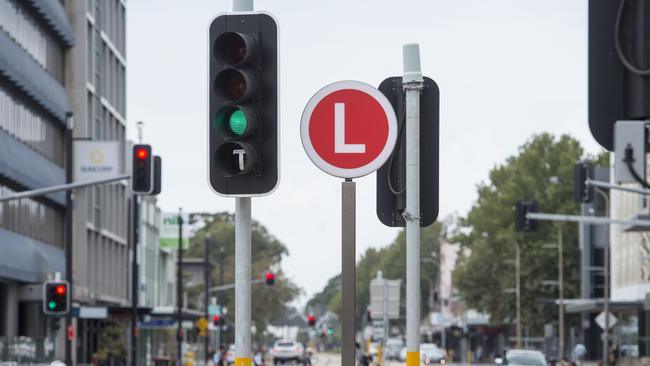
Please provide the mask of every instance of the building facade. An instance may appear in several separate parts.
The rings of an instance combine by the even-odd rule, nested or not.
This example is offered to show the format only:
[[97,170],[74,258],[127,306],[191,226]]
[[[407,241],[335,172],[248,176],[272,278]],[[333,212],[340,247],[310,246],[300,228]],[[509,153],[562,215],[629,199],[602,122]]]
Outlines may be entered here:
[[[76,44],[76,37],[61,1],[0,0],[0,197],[16,192],[65,183],[65,142],[66,114],[72,109],[66,90],[69,71],[66,64],[67,56]],[[0,203],[0,246],[2,250],[0,257],[0,360],[30,362],[52,358],[55,342],[51,336],[59,325],[56,321],[43,316],[41,308],[41,282],[55,272],[65,273],[64,239],[65,197],[61,192],[42,197],[16,200]]]
[[[76,190],[74,196],[73,243],[73,256],[74,300],[81,306],[99,306],[108,308],[108,319],[78,319],[73,323],[77,336],[73,346],[75,363],[90,364],[102,346],[100,340],[104,332],[122,332],[125,343],[128,338],[129,326],[128,308],[131,296],[130,235],[130,198],[128,182],[121,182],[95,186]],[[64,4],[77,44],[67,53],[66,68],[66,90],[75,119],[74,139],[117,142],[119,146],[119,175],[128,172],[126,130],[126,2],[122,0],[92,0],[76,1],[66,0]]]

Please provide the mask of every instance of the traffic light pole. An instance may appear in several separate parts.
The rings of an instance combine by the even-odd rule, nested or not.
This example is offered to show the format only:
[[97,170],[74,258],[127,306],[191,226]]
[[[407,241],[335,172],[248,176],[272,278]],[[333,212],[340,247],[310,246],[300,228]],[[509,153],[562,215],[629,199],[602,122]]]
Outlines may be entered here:
[[[211,267],[209,257],[209,250],[210,238],[209,233],[205,235],[204,252],[205,263],[204,272],[204,305],[205,303],[204,316],[207,321],[209,318],[208,308],[209,306],[209,295],[210,277]],[[209,350],[208,352],[209,344],[209,339],[210,337],[206,335],[204,339],[204,357],[207,365]]]
[[[73,228],[73,204],[72,189],[66,189],[66,196],[65,246],[65,260],[66,264],[65,273],[65,277],[69,284],[68,290],[70,295],[70,302],[74,301],[73,280],[73,257],[72,253],[73,249],[73,242],[72,238]],[[72,183],[73,138],[74,120],[72,114],[68,113],[66,116],[66,144],[65,148],[66,162],[65,168],[66,182],[68,184]],[[72,347],[71,340],[69,336],[69,330],[72,325],[72,318],[69,312],[65,317],[65,352],[64,357],[66,365],[72,365]],[[67,305],[71,307],[72,303]]]
[[420,64],[419,45],[415,44],[406,44],[403,48],[404,65],[403,86],[406,94],[406,209],[403,214],[406,222],[406,322],[406,347],[407,353],[406,366],[420,366],[420,360],[420,235],[420,114],[420,95],[423,89],[424,82],[421,72]]
[[132,243],[132,286],[131,322],[131,366],[137,366],[137,313],[138,299],[139,281],[138,258],[139,226],[139,201],[137,195],[132,195],[132,236],[133,234]]
[[235,366],[251,366],[251,272],[251,197],[236,197],[235,230],[235,344]]
[[182,323],[183,290],[182,281],[182,272],[183,250],[182,243],[183,245],[183,236],[182,238],[183,228],[182,209],[179,208],[178,218],[179,226],[178,239],[177,272],[177,315],[176,313],[177,321],[177,355],[178,361],[177,365],[182,365],[182,344],[183,340]]

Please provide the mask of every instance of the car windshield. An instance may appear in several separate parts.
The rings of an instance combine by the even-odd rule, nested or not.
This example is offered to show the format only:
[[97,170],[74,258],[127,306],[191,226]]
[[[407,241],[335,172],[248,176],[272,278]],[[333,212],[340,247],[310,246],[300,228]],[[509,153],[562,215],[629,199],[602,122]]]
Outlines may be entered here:
[[546,361],[541,357],[537,355],[527,354],[517,354],[513,355],[508,355],[507,360],[509,365],[542,366],[546,366]]

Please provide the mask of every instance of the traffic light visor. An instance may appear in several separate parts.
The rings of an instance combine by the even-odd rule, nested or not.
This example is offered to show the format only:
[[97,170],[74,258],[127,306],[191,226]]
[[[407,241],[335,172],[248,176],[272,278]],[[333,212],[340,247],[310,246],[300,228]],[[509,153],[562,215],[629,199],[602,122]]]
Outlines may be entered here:
[[226,32],[219,35],[216,39],[214,45],[214,55],[220,62],[231,66],[236,66],[251,62],[255,57],[257,53],[257,49],[256,42],[249,36],[245,34],[234,32]]

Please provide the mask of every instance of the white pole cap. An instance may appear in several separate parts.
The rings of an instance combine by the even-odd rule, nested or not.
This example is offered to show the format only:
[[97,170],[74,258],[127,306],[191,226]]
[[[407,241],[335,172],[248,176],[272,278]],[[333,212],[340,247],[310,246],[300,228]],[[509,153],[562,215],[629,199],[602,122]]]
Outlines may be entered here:
[[423,78],[421,70],[419,44],[415,43],[411,43],[403,45],[403,64],[404,70],[403,79],[403,83],[416,82],[423,82]]

